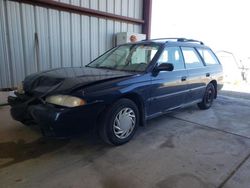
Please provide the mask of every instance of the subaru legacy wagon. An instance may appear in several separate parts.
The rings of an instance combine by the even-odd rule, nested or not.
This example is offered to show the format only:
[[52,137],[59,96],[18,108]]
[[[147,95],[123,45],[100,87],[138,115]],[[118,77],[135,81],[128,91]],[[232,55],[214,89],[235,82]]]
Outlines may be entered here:
[[55,69],[37,73],[27,76],[17,90],[11,93],[8,99],[11,109],[11,114],[14,119],[19,121],[26,125],[35,124],[39,126],[45,135],[65,136],[75,131],[88,126],[95,127],[102,139],[106,142],[115,145],[120,145],[129,141],[134,135],[139,125],[144,126],[147,120],[188,105],[197,104],[200,109],[209,109],[217,95],[217,91],[221,89],[223,84],[222,67],[218,59],[212,50],[200,41],[182,38],[167,38],[165,39],[156,39],[120,45],[108,51],[84,67],[68,67]]

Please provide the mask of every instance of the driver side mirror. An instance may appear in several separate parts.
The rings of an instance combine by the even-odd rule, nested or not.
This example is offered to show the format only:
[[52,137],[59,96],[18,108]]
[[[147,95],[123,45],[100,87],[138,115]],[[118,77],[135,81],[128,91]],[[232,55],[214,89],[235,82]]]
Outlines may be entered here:
[[174,67],[175,66],[171,63],[164,63],[160,64],[160,65],[156,67],[156,71],[158,72],[163,71],[173,71]]

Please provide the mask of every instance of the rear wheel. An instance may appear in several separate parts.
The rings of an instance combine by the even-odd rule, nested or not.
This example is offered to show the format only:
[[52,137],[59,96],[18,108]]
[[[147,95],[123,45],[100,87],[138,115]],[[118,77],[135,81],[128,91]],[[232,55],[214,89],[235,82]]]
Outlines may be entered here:
[[134,102],[128,99],[120,99],[120,100],[116,102],[105,111],[106,112],[101,119],[100,123],[99,132],[100,135],[103,140],[107,143],[115,145],[120,145],[125,143],[129,141],[134,135],[138,126],[139,116],[138,108]]
[[204,95],[203,98],[202,102],[198,103],[198,107],[203,110],[208,109],[212,106],[213,101],[215,97],[215,88],[213,84],[211,83],[209,83],[207,87]]

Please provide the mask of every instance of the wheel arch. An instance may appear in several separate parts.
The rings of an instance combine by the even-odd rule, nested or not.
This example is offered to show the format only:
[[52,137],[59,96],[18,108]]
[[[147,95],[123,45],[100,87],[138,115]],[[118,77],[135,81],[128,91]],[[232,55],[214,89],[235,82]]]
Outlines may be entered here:
[[127,99],[128,99],[134,102],[138,108],[140,120],[139,118],[139,125],[141,126],[145,126],[146,124],[145,110],[145,106],[142,98],[139,94],[135,93],[127,93],[120,96],[121,97],[116,98],[108,103],[102,112],[98,115],[96,123],[96,127],[98,127],[100,123],[100,122],[105,114],[106,110],[107,109],[113,104],[119,100],[124,98]]
[[125,98],[130,99],[132,101],[137,105],[139,111],[139,115],[140,119],[139,125],[144,126],[146,124],[145,111],[145,106],[144,102],[142,98],[139,94],[135,93],[127,93],[129,94],[122,95],[121,98],[118,99]]

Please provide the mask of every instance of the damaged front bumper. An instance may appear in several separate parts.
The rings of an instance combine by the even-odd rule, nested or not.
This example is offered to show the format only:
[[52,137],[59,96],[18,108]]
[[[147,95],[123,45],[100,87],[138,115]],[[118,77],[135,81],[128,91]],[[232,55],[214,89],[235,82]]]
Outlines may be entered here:
[[9,96],[8,100],[11,106],[11,114],[14,119],[23,123],[30,122],[39,126],[42,132],[46,136],[68,136],[77,132],[87,127],[95,125],[96,120],[105,107],[104,103],[102,101],[98,101],[82,106],[71,108],[64,108],[49,104],[45,103],[43,104],[39,99],[35,98],[31,98],[25,101],[20,98],[22,97],[14,96]]

